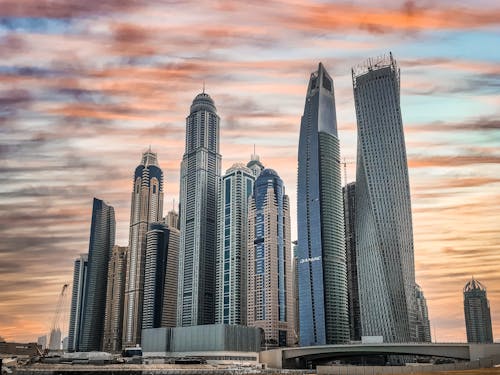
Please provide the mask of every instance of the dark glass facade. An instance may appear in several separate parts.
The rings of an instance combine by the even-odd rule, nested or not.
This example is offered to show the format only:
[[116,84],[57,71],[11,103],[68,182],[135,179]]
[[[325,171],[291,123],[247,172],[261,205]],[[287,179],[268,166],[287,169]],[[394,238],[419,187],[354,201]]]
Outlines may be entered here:
[[464,299],[464,309],[467,338],[467,342],[472,343],[493,343],[493,338],[491,318],[490,308],[486,293],[486,288],[478,281],[472,278],[465,286],[463,291]]
[[87,275],[88,257],[86,254],[82,254],[79,258],[76,259],[74,264],[73,285],[71,303],[70,317],[68,339],[68,351],[70,352],[79,351],[80,334],[81,332],[82,314],[84,309],[85,299],[85,290]]
[[108,205],[100,199],[94,198],[90,234],[87,278],[85,290],[85,302],[82,317],[81,333],[80,338],[79,351],[97,351],[101,350],[104,327],[108,269],[108,265],[115,239],[115,219],[114,208]]
[[344,222],[339,145],[337,130],[333,82],[323,65],[319,64],[318,70],[311,74],[301,123],[298,158],[298,189],[297,193],[298,203],[298,255],[300,335],[300,346],[346,343],[349,339],[348,304],[345,253]]

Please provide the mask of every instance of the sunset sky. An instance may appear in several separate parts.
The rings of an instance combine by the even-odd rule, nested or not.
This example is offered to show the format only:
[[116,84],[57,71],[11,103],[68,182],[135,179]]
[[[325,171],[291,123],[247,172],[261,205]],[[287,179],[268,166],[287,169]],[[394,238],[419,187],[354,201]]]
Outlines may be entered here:
[[65,282],[71,282],[74,258],[87,251],[93,196],[100,198],[115,207],[117,222],[117,244],[127,246],[133,171],[150,144],[165,174],[165,212],[178,202],[180,161],[184,150],[184,126],[191,102],[205,82],[207,92],[214,100],[221,118],[221,151],[224,171],[236,162],[248,162],[254,143],[263,163],[277,171],[283,179],[292,204],[292,223],[296,221],[296,185],[298,134],[309,76],[321,60],[334,79],[341,153],[347,161],[347,181],[355,180],[356,126],[350,69],[366,59],[392,51],[401,69],[401,102],[409,166],[414,227],[416,276],[427,297],[433,337],[441,341],[465,341],[462,287],[472,275],[486,285],[492,313],[494,338],[500,341],[500,5],[497,0],[352,1],[291,1],[63,0],[0,0],[0,335],[9,340],[32,341],[49,330],[59,292]]

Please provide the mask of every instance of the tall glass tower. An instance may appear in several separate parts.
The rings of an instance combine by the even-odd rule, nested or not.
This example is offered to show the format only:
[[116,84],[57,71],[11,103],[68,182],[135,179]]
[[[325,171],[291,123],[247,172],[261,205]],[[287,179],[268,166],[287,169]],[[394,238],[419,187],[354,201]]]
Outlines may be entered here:
[[247,325],[264,329],[266,347],[288,346],[296,342],[294,325],[293,277],[293,266],[291,249],[289,199],[285,194],[283,182],[276,172],[271,169],[264,169],[256,180],[253,193],[249,200],[248,217],[248,290],[247,313]]
[[467,338],[467,342],[472,343],[493,343],[493,339],[491,318],[489,302],[487,298],[486,289],[480,282],[473,278],[467,282],[463,290],[464,300],[464,308],[466,328]]
[[79,347],[79,351],[101,351],[105,320],[106,296],[108,270],[108,266],[115,240],[115,217],[114,208],[108,205],[100,199],[94,198],[90,233],[87,276],[85,284],[85,293]]
[[181,165],[180,190],[180,228],[181,232],[179,256],[178,304],[177,317],[177,326],[184,326],[213,324],[215,320],[215,260],[217,237],[217,204],[221,170],[221,156],[219,152],[219,119],[214,102],[209,95],[203,92],[196,96],[191,106],[189,115],[186,119],[186,136],[185,151]]
[[123,325],[123,338],[122,342],[124,346],[134,346],[141,343],[141,338],[144,286],[144,277],[146,250],[146,234],[150,223],[161,221],[163,208],[163,173],[158,164],[157,155],[150,149],[142,154],[141,164],[135,168],[132,196],[129,241],[129,250],[127,254],[127,268]]
[[68,340],[68,351],[70,352],[79,351],[79,345],[80,339],[82,314],[84,309],[85,299],[85,289],[87,277],[88,259],[88,254],[81,254],[75,261],[74,266],[73,283],[71,303],[70,318]]
[[400,70],[391,56],[378,59],[370,59],[364,65],[354,68],[352,73],[358,132],[357,154],[355,227],[361,321],[363,335],[374,336],[382,336],[385,342],[416,342],[416,310],[414,252],[410,193],[406,152],[400,104]]
[[346,343],[349,339],[349,327],[344,222],[339,143],[337,129],[333,80],[320,62],[317,72],[311,74],[301,123],[298,156],[298,189],[297,193],[298,203],[298,258],[300,318],[300,346]]
[[216,323],[246,325],[247,281],[247,224],[248,200],[252,193],[255,177],[251,170],[242,164],[235,164],[226,171],[226,175],[222,178],[221,193],[219,199],[219,218],[216,272]]

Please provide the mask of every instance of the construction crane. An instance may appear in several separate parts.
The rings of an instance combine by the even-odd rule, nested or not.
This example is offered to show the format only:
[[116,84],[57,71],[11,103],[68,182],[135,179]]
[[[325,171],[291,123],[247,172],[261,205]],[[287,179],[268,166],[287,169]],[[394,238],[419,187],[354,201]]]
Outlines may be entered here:
[[344,172],[343,170],[344,177],[344,181],[343,185],[347,185],[347,164],[355,164],[355,161],[351,159],[348,159],[344,157],[342,162],[341,163],[343,166]]
[[61,336],[61,330],[60,326],[61,314],[65,306],[65,300],[66,292],[70,284],[66,283],[63,286],[58,299],[56,307],[49,334],[49,347],[48,345],[49,350],[59,350],[61,342],[62,337]]

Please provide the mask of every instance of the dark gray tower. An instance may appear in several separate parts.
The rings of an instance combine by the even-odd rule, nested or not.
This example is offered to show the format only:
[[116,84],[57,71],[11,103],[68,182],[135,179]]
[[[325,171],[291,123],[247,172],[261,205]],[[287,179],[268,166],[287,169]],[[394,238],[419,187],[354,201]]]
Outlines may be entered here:
[[197,95],[191,106],[189,115],[186,119],[186,136],[185,151],[181,165],[180,198],[180,228],[181,232],[179,258],[179,270],[177,324],[183,326],[213,324],[215,319],[215,259],[217,239],[217,204],[221,170],[221,156],[219,152],[219,119],[214,102],[209,95],[203,92]]
[[492,327],[489,302],[486,293],[486,288],[478,281],[473,278],[467,282],[463,290],[464,298],[464,308],[467,337],[467,343],[493,343]]
[[97,351],[101,350],[104,328],[106,300],[108,265],[115,239],[115,219],[114,208],[108,205],[99,199],[94,197],[93,206],[88,258],[88,268],[85,295],[85,301],[82,320],[79,351]]
[[358,132],[357,156],[355,230],[362,333],[366,336],[383,336],[384,342],[417,342],[416,330],[415,271],[411,203],[406,151],[400,105],[400,70],[391,56],[378,59],[370,59],[364,64],[353,69],[353,83]]
[[416,284],[415,289],[417,308],[417,341],[422,342],[432,342],[430,323],[428,312],[427,304],[421,287]]
[[357,264],[355,229],[355,197],[356,187],[355,182],[351,182],[343,188],[344,204],[345,233],[346,241],[346,256],[347,274],[348,296],[349,326],[350,324],[350,340],[357,341],[361,340],[361,324],[358,281]]
[[345,242],[339,142],[337,131],[336,115],[333,80],[320,62],[317,72],[311,74],[301,123],[298,156],[298,189],[297,193],[298,203],[298,253],[300,336],[300,345],[304,346],[346,343],[349,339],[348,302],[345,255]]

